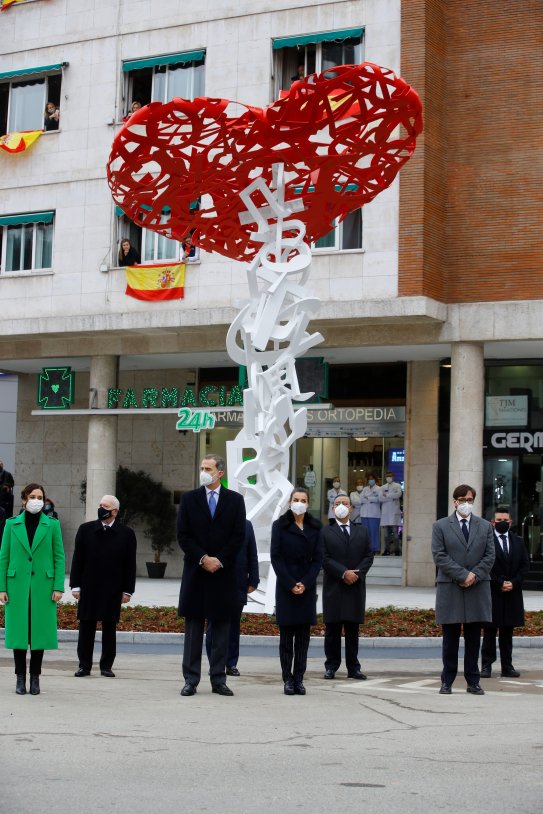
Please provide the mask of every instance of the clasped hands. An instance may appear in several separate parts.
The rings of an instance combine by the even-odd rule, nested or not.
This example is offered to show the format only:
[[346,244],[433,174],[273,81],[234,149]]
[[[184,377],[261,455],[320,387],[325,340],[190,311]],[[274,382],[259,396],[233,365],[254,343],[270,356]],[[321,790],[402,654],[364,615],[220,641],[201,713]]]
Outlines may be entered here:
[[295,585],[291,590],[292,593],[296,595],[300,595],[304,593],[306,589],[303,583],[299,582],[295,584]]
[[460,587],[468,588],[472,586],[477,580],[477,579],[476,575],[472,572],[470,572],[467,577],[463,583],[460,583]]
[[222,568],[222,563],[218,558],[206,555],[202,559],[201,564],[203,569],[212,574]]
[[344,572],[342,579],[346,584],[351,585],[358,581],[360,579],[358,569],[353,570],[349,569]]

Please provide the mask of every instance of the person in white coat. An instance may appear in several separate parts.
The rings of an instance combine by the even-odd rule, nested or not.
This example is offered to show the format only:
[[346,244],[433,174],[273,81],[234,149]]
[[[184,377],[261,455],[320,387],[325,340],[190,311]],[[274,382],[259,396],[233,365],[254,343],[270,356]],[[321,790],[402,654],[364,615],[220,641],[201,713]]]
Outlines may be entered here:
[[340,477],[338,475],[333,477],[332,487],[327,491],[328,509],[327,515],[330,526],[335,523],[334,504],[335,499],[339,496],[347,496],[347,492],[341,488]]
[[372,551],[377,553],[380,549],[380,545],[379,536],[381,511],[380,506],[380,488],[377,484],[375,473],[369,473],[368,476],[367,486],[361,491],[361,499],[360,516],[361,522],[368,530],[370,537]]
[[392,472],[387,472],[385,482],[381,488],[380,500],[381,504],[381,517],[380,521],[382,542],[381,553],[383,556],[391,554],[400,555],[400,550],[398,528],[401,524],[402,520],[401,515],[401,507],[402,489],[400,484],[394,481],[394,477]]
[[360,524],[361,494],[364,488],[364,483],[363,479],[358,479],[355,484],[355,489],[350,494],[350,500],[352,508],[352,512],[350,518],[350,522],[354,524]]

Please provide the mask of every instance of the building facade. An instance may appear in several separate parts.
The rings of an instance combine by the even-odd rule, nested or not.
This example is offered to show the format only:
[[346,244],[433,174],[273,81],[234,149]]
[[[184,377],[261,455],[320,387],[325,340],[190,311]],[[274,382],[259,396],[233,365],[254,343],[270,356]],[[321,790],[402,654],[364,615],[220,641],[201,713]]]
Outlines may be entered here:
[[[456,3],[441,0],[361,0],[228,2],[87,0],[27,0],[1,14],[0,127],[2,134],[42,129],[46,102],[58,110],[58,119],[30,149],[11,155],[0,150],[0,370],[18,376],[14,475],[18,488],[30,480],[44,481],[61,517],[68,555],[78,523],[93,516],[101,494],[114,491],[117,465],[148,472],[172,491],[172,499],[195,485],[198,459],[207,449],[222,452],[239,425],[239,376],[225,352],[225,332],[248,292],[243,264],[199,251],[187,266],[184,300],[148,303],[125,296],[125,271],[118,262],[121,238],[129,238],[144,262],[176,261],[183,247],[131,223],[111,200],[105,169],[112,141],[133,104],[205,95],[266,107],[298,75],[367,60],[392,69],[419,91],[426,125],[414,156],[391,187],[313,246],[311,290],[323,303],[313,326],[326,339],[317,351],[328,387],[311,409],[308,435],[297,443],[292,462],[293,481],[311,483],[312,509],[326,516],[325,490],[337,474],[349,492],[372,469],[380,479],[391,468],[404,483],[402,583],[415,586],[434,584],[430,542],[432,520],[450,510],[449,494],[457,483],[468,482],[478,490],[478,511],[488,515],[496,503],[509,502],[535,561],[541,558],[543,301],[541,226],[541,95],[543,79],[538,38],[543,14],[539,1]],[[177,431],[177,411],[191,400],[204,405],[217,401],[225,409],[213,431]],[[69,411],[49,412],[38,383],[52,381],[45,368],[75,373]],[[140,537],[139,570],[151,554]],[[180,573],[180,555],[174,555],[169,575]],[[86,509],[81,500],[82,482],[86,482]]]

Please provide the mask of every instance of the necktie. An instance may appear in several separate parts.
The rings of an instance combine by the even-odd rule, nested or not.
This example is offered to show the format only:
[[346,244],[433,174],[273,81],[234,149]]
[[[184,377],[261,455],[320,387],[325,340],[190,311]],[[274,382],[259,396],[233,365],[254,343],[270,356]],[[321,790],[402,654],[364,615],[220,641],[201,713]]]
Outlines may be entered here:
[[462,522],[462,532],[466,541],[467,542],[468,542],[469,534],[469,530],[467,525],[467,521],[466,519],[462,519],[461,524]]
[[213,517],[216,509],[216,501],[215,492],[211,491],[209,495],[209,507],[212,518]]
[[501,541],[503,551],[506,557],[507,555],[508,557],[508,546],[507,539],[506,535],[499,535],[500,543]]
[[347,540],[349,540],[350,537],[348,529],[346,524],[343,524],[341,527],[343,533]]

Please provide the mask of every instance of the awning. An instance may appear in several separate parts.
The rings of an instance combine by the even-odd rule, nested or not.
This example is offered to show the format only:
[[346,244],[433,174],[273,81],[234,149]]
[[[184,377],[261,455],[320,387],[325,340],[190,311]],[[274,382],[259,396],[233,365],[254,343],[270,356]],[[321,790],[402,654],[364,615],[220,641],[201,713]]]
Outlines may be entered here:
[[20,69],[4,72],[0,72],[0,80],[9,79],[19,77],[24,77],[29,75],[51,73],[49,72],[59,71],[69,63],[60,63],[49,65]]
[[142,59],[124,61],[122,67],[124,73],[151,67],[196,61],[202,61],[205,57],[205,51],[201,50],[182,53],[153,57]]
[[290,47],[302,46],[322,42],[341,41],[354,38],[361,38],[364,31],[363,27],[344,30],[324,32],[306,35],[301,35],[290,37],[278,38],[273,40],[273,49],[275,50]]
[[20,225],[34,223],[52,223],[54,216],[53,210],[48,212],[29,213],[5,216],[0,216],[0,226]]

